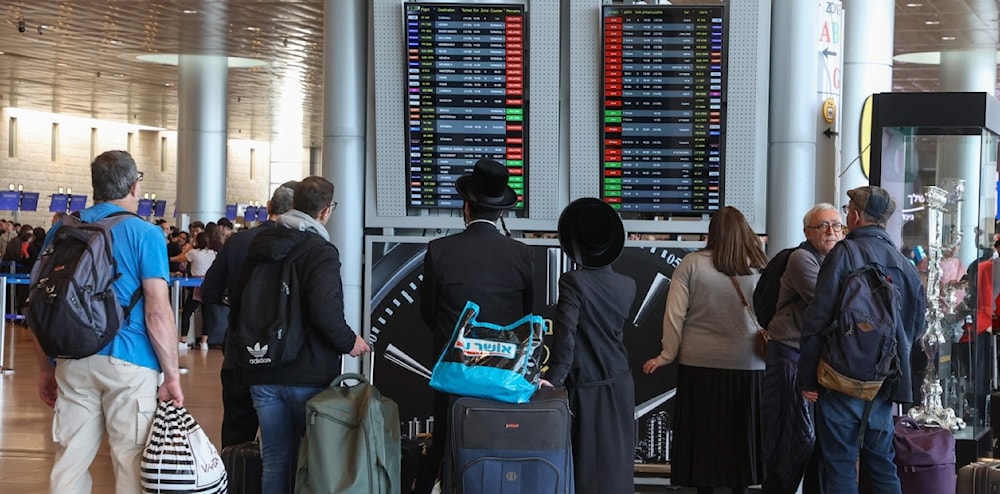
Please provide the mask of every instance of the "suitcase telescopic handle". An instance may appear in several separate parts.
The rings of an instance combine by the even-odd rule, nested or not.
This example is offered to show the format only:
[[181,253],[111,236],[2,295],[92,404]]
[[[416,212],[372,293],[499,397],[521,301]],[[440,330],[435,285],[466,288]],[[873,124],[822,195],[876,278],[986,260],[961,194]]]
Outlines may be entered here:
[[356,373],[345,373],[337,377],[331,382],[330,387],[334,387],[341,386],[344,382],[344,381],[353,379],[359,381],[359,383],[368,383],[368,381],[363,375]]

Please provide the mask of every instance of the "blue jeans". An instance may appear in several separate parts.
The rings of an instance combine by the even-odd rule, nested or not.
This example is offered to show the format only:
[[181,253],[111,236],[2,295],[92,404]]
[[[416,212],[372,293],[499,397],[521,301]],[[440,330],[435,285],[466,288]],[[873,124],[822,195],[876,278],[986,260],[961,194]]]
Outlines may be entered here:
[[823,390],[817,403],[816,412],[816,430],[818,446],[822,453],[823,468],[822,472],[827,494],[858,494],[857,474],[855,465],[860,453],[860,464],[863,474],[867,474],[872,482],[872,492],[879,494],[900,494],[901,490],[894,462],[894,452],[892,443],[894,431],[891,402],[885,397],[877,397],[872,405],[867,428],[860,451],[857,442],[858,433],[866,402],[835,391]]
[[297,457],[300,441],[305,431],[305,406],[307,401],[326,387],[278,385],[250,385],[250,391],[260,424],[261,446],[261,454],[263,466],[262,479],[262,492],[277,494],[292,493],[297,464]]

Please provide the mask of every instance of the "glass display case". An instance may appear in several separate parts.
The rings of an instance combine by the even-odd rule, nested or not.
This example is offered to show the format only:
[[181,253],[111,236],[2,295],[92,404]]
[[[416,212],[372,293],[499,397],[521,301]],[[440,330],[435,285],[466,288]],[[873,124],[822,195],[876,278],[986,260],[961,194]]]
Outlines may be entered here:
[[927,299],[927,332],[920,345],[928,362],[921,388],[922,400],[904,412],[923,423],[934,423],[954,430],[960,466],[990,453],[989,395],[996,382],[997,362],[992,317],[1000,280],[993,281],[993,261],[997,211],[997,134],[1000,129],[1000,103],[987,93],[887,93],[874,96],[872,109],[871,160],[870,181],[888,190],[897,200],[897,212],[886,228],[902,252],[909,256],[923,278]]

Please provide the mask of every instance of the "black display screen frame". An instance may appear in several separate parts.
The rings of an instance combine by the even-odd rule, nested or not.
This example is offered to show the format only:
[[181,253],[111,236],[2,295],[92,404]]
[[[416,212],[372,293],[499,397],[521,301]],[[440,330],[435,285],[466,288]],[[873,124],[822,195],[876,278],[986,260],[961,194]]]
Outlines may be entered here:
[[[668,217],[700,216],[713,213],[725,205],[726,133],[727,124],[729,29],[728,8],[723,4],[701,5],[616,5],[602,5],[600,25],[601,45],[601,86],[599,114],[600,157],[599,178],[600,197],[614,206],[625,219],[656,219]],[[608,19],[627,12],[640,13],[671,19],[688,11],[706,10],[711,10],[711,18],[721,18],[721,39],[720,76],[716,85],[709,74],[708,125],[714,125],[712,112],[717,111],[718,135],[715,143],[718,147],[718,200],[710,196],[704,197],[704,205],[693,206],[694,198],[658,198],[669,201],[658,205],[639,202],[626,209],[623,189],[613,190],[616,184],[606,181],[608,170],[609,158],[615,149],[615,133],[609,132],[608,117],[615,117],[608,113],[609,89],[613,90],[614,78],[608,75]],[[689,147],[693,152],[695,139],[705,137],[708,151],[713,143],[708,141],[712,129],[706,128],[704,134],[692,129],[691,139],[687,144],[679,137],[675,145]],[[695,183],[692,177],[690,194],[698,193],[695,187],[706,187],[705,192],[712,192],[706,188],[714,186],[706,181],[713,177],[697,177],[706,183]],[[695,98],[694,81],[698,74],[694,61],[697,54],[692,54],[691,73],[692,84],[690,102]],[[670,105],[675,99],[680,105],[680,98],[662,97],[663,108],[672,109]],[[712,108],[712,91],[719,91],[718,108]],[[622,157],[621,129],[619,125],[618,160]],[[709,65],[708,72],[712,72],[711,43],[709,39]],[[696,116],[692,107],[691,126],[695,125]],[[679,177],[651,177],[656,178],[686,178],[682,172]],[[624,89],[624,82],[618,79],[619,89]],[[659,148],[663,149],[667,144],[661,142]],[[618,187],[625,187],[620,181]]]
[[[461,210],[463,201],[454,189],[454,179],[464,173],[470,172],[476,160],[482,157],[491,157],[507,165],[511,155],[509,149],[510,139],[520,139],[520,173],[512,172],[510,176],[510,184],[519,194],[519,203],[511,209],[515,216],[523,218],[528,216],[530,199],[529,194],[530,161],[529,152],[529,109],[530,105],[529,82],[529,6],[526,0],[505,0],[493,2],[463,3],[429,0],[416,1],[404,0],[402,4],[402,13],[404,44],[405,95],[404,108],[406,159],[405,193],[407,210],[412,213],[422,210]],[[414,153],[423,153],[420,134],[425,132],[414,132],[411,122],[414,109],[419,116],[422,105],[411,106],[411,81],[415,74],[419,81],[420,72],[411,73],[411,57],[409,17],[411,10],[420,8],[437,9],[481,9],[514,8],[521,12],[521,80],[520,109],[513,105],[504,105],[505,124],[508,128],[504,136],[504,157],[499,159],[494,152],[453,159],[466,161],[460,170],[450,170],[449,179],[433,185],[437,190],[426,201],[434,200],[436,204],[426,204],[424,198],[414,198],[416,183],[421,183],[419,175],[422,171],[414,171]],[[520,110],[520,130],[510,130],[510,115],[516,116],[508,106],[514,106],[513,110]],[[433,166],[437,169],[439,157],[427,158],[435,160]],[[501,146],[483,144],[483,148]],[[505,68],[505,84],[509,84]],[[507,166],[513,171],[517,166]],[[430,146],[438,146],[436,142]]]

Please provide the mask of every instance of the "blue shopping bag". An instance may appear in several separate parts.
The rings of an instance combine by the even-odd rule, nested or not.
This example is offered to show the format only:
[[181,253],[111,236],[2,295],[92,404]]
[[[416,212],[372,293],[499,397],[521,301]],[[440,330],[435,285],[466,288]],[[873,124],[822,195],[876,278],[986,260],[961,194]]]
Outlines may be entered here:
[[458,395],[490,399],[511,403],[526,403],[538,387],[540,378],[544,321],[541,316],[529,314],[506,326],[477,321],[476,317],[481,310],[475,302],[468,301],[459,318],[452,336],[433,369],[430,386],[437,391]]

